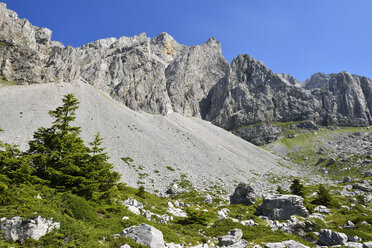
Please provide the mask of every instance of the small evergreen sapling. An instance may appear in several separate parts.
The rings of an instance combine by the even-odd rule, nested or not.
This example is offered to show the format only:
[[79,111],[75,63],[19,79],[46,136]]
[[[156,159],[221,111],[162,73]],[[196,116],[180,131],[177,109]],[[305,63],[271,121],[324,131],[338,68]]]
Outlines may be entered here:
[[291,184],[290,189],[292,193],[293,194],[303,197],[305,196],[304,189],[303,183],[302,185],[299,180],[300,179],[294,179]]
[[329,191],[323,184],[319,185],[317,192],[317,196],[312,202],[313,204],[322,205],[329,207],[332,205],[333,201],[332,197]]

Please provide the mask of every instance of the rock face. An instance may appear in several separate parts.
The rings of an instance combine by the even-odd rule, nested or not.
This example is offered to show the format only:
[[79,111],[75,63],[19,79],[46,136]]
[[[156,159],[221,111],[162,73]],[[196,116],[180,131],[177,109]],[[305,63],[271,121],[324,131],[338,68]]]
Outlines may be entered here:
[[236,188],[234,193],[230,197],[230,204],[239,204],[248,205],[246,206],[252,205],[256,203],[256,195],[253,188],[248,185],[243,183],[239,183],[239,184]]
[[137,226],[132,226],[123,230],[123,231],[119,233],[120,236],[124,236],[129,238],[140,244],[145,245],[151,248],[159,248],[164,247],[165,242],[164,241],[162,232],[155,228],[149,225],[143,223]]
[[[233,132],[248,140],[252,137],[253,130],[268,122],[282,122],[310,120],[319,124],[328,125],[334,124],[343,125],[366,125],[371,124],[372,103],[371,99],[372,93],[372,82],[369,78],[352,75],[347,72],[332,74],[326,84],[321,87],[311,90],[294,86],[271,71],[262,63],[247,55],[240,55],[231,62],[229,73],[212,88],[208,97],[204,102],[206,111],[204,117],[215,124]],[[268,137],[272,136],[273,131],[266,131]]]
[[5,4],[0,4],[0,18],[2,22],[2,28],[0,32],[0,58],[0,76],[18,84],[26,84],[81,80],[90,84],[108,93],[113,97],[135,110],[142,110],[155,114],[166,114],[172,110],[187,116],[200,116],[199,102],[208,94],[210,88],[224,75],[228,65],[221,52],[221,44],[211,37],[206,43],[190,47],[177,43],[168,33],[162,33],[152,39],[148,38],[144,33],[133,37],[109,38],[96,41],[77,48],[65,47],[60,43],[51,41],[51,31],[47,29],[33,26],[25,19],[20,20],[15,12],[7,9]]
[[269,217],[270,219],[283,220],[288,220],[293,215],[298,215],[306,218],[309,214],[307,210],[303,205],[303,198],[299,196],[295,195],[286,195],[274,194],[272,195],[268,195],[263,197],[263,203],[259,207],[258,214]]
[[168,33],[162,33],[151,39],[143,33],[134,37],[108,38],[89,43],[78,48],[66,47],[55,41],[51,41],[51,33],[49,29],[32,26],[26,19],[19,19],[16,13],[10,10],[2,3],[0,7],[0,18],[2,22],[0,32],[0,78],[18,84],[29,84],[79,80],[88,83],[105,92],[134,110],[140,110],[153,114],[166,114],[176,112],[186,116],[201,117],[247,140],[259,145],[274,141],[282,131],[271,124],[276,122],[313,121],[317,124],[330,125],[354,125],[363,126],[372,124],[372,81],[368,78],[354,75],[344,72],[333,74],[316,73],[303,84],[290,75],[273,73],[261,62],[255,60],[248,55],[239,55],[229,66],[222,54],[220,43],[212,37],[202,45],[188,46],[177,43]]
[[33,239],[37,240],[48,233],[56,229],[60,228],[60,222],[53,222],[53,218],[49,220],[39,216],[32,219],[23,219],[20,217],[14,217],[9,219],[5,219],[0,225],[0,229],[4,238],[9,241],[13,241],[29,239]]
[[348,239],[347,235],[343,233],[337,232],[327,229],[321,229],[318,242],[316,243],[319,245],[333,246],[334,245],[344,245],[347,243]]
[[304,88],[309,89],[321,88],[325,86],[329,81],[333,74],[326,74],[318,72],[318,73],[313,74],[310,78],[306,80],[304,84]]

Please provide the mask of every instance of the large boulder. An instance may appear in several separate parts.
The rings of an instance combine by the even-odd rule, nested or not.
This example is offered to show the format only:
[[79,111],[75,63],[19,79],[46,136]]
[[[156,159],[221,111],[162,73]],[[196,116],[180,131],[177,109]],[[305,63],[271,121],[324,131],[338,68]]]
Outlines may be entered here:
[[40,216],[38,216],[32,219],[23,219],[20,217],[15,217],[8,219],[4,219],[0,225],[0,229],[5,240],[12,241],[31,239],[39,240],[43,236],[55,229],[60,229],[60,222],[53,222],[53,218],[49,219],[49,220]]
[[246,206],[252,205],[256,203],[256,195],[253,188],[248,185],[243,183],[239,183],[239,184],[236,188],[234,193],[230,197],[230,204],[239,204],[248,205]]
[[237,248],[243,248],[247,246],[248,244],[248,242],[246,240],[242,239],[243,233],[241,229],[232,229],[234,230],[230,230],[227,235],[219,237],[219,239],[218,246],[222,247]]
[[346,234],[338,232],[335,232],[329,229],[321,229],[320,232],[319,239],[317,243],[319,245],[331,246],[336,245],[344,245],[346,244],[348,240],[348,236]]
[[132,226],[123,230],[123,231],[119,233],[120,236],[124,236],[129,238],[140,244],[148,246],[151,248],[160,248],[164,247],[165,241],[164,243],[163,235],[161,231],[149,225],[143,223],[137,226]]
[[363,244],[363,248],[372,248],[372,241],[368,241],[370,242],[364,242]]
[[303,206],[303,198],[299,196],[295,195],[288,195],[272,194],[264,196],[263,203],[259,207],[258,214],[269,217],[270,219],[285,220],[289,220],[292,215],[296,215],[304,217],[307,217],[309,214],[308,210]]
[[309,247],[302,244],[296,241],[292,240],[287,240],[287,241],[271,243],[267,243],[265,244],[265,248],[309,248]]

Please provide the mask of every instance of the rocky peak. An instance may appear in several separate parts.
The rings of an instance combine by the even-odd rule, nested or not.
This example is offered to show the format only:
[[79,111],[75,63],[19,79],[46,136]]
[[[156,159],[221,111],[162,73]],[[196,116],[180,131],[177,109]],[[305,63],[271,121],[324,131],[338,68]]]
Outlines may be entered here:
[[42,28],[34,26],[26,19],[19,19],[17,13],[11,10],[7,9],[5,3],[0,3],[0,16],[1,24],[0,41],[10,44],[17,45],[29,48],[36,50],[45,45],[50,45],[52,31],[46,28]]
[[293,85],[298,87],[302,87],[303,86],[301,82],[297,79],[296,78],[289,74],[281,73],[276,74],[280,77],[283,81],[288,82],[289,85]]
[[326,85],[332,76],[334,74],[325,74],[320,72],[316,72],[318,73],[313,74],[310,78],[306,80],[304,84],[304,88],[309,89],[321,88],[322,87]]

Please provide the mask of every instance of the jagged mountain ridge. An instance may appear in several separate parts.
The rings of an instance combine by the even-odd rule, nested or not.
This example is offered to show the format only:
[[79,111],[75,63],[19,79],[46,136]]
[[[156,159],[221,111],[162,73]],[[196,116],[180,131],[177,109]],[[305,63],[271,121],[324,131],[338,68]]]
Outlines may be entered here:
[[[187,46],[177,43],[169,34],[163,33],[152,39],[143,34],[132,37],[110,38],[96,41],[77,48],[65,47],[59,42],[51,41],[51,30],[33,26],[25,19],[20,20],[15,12],[7,9],[5,4],[0,4],[0,17],[2,21],[0,34],[1,78],[20,84],[28,84],[80,80],[90,84],[108,93],[115,99],[135,110],[140,110],[153,114],[165,114],[176,112],[186,116],[194,116],[201,117],[250,141],[254,141],[254,132],[264,136],[275,130],[269,130],[263,127],[269,123],[310,120],[323,125],[359,125],[363,126],[372,124],[372,81],[367,78],[343,72],[329,75],[315,74],[302,85],[290,75],[273,73],[262,63],[247,55],[240,55],[229,64],[222,55],[220,43],[213,38],[201,45]],[[260,127],[262,132],[257,132]]]

